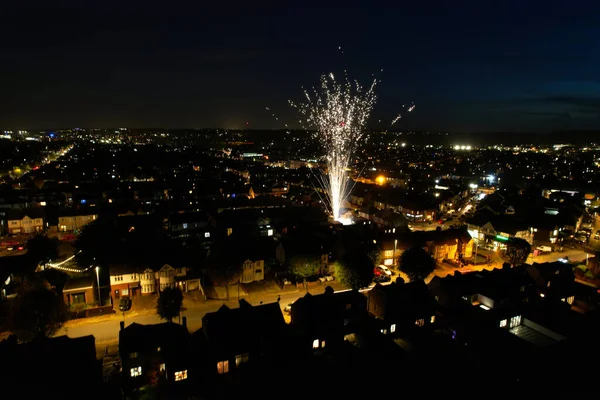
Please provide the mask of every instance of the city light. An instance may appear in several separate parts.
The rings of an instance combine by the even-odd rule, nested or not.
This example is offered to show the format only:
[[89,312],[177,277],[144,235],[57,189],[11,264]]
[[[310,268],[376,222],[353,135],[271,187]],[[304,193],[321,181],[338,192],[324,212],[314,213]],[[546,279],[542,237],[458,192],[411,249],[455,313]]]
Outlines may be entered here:
[[383,176],[381,175],[376,178],[376,182],[381,185],[382,185],[386,182],[386,178]]

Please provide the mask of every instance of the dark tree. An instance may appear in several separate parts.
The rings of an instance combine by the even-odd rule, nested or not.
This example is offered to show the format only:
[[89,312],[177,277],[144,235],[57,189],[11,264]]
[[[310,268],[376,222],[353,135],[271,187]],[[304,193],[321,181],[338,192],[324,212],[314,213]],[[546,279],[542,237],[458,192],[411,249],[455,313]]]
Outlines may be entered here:
[[524,264],[532,250],[531,246],[526,240],[519,238],[512,238],[507,244],[507,248],[503,255],[504,260],[513,266],[516,266]]
[[106,267],[116,261],[121,252],[123,245],[123,241],[118,232],[115,219],[102,216],[95,221],[86,225],[77,239],[75,243],[75,247],[79,252],[76,257],[78,264],[85,269],[91,265],[98,265],[102,267]]
[[368,255],[372,262],[374,266],[376,266],[382,264],[382,252],[379,247],[375,246],[373,246],[368,253]]
[[158,316],[162,319],[172,322],[172,319],[178,316],[181,310],[182,305],[183,301],[183,296],[181,291],[177,288],[167,288],[161,291],[157,300],[157,304],[156,309]]
[[435,261],[427,251],[421,247],[415,246],[404,251],[401,256],[399,269],[409,277],[410,281],[423,280],[433,272],[436,264]]
[[11,307],[10,311],[9,324],[10,330],[22,340],[26,341],[39,338],[50,338],[59,330],[66,319],[66,308],[62,299],[56,292],[39,283],[29,285],[25,283],[18,293]]
[[35,270],[39,264],[45,264],[52,260],[57,259],[59,255],[58,246],[58,240],[55,238],[50,238],[43,234],[37,234],[27,240],[26,245],[27,252],[26,259],[27,267],[29,271],[35,271]]
[[334,268],[337,280],[347,287],[356,290],[366,287],[373,281],[374,269],[374,265],[372,259],[366,254],[352,252],[354,253],[349,253],[336,263]]

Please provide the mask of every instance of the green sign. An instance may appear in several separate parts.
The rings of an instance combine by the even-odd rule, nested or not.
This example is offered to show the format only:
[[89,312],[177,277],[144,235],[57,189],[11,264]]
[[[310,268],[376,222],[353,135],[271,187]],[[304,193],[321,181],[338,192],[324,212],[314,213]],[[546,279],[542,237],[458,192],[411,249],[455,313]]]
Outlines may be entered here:
[[508,238],[500,235],[496,235],[496,237],[494,237],[498,240],[503,241],[507,241],[510,239]]

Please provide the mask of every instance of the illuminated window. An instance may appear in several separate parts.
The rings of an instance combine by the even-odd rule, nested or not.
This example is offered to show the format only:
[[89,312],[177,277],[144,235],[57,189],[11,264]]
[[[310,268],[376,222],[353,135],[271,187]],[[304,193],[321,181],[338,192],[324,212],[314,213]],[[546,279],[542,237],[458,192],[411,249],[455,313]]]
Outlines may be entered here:
[[187,229],[188,228],[188,224],[187,223],[183,223],[183,229]]
[[313,349],[315,349],[319,348],[319,339],[315,339],[314,341],[313,339],[313,343],[312,345]]
[[227,360],[223,361],[221,361],[217,363],[217,366],[218,374],[224,374],[229,372],[229,361]]
[[424,325],[424,319],[419,319],[415,321],[415,325],[421,327],[425,326]]
[[394,253],[394,251],[392,250],[387,250],[385,251],[384,252],[384,256],[385,258],[389,258],[393,257]]
[[506,327],[507,323],[507,320],[505,319],[503,320],[501,320],[499,324],[499,327],[503,328]]
[[267,236],[273,236],[273,229],[268,229],[267,234]]
[[566,302],[571,305],[573,304],[574,300],[574,296],[571,296],[566,298]]
[[392,324],[390,327],[390,332],[393,333],[396,331],[396,324]]
[[381,333],[385,335],[386,333],[387,335],[387,329],[381,329],[381,331],[380,329]]
[[519,316],[515,316],[510,319],[510,323],[509,328],[513,328],[519,326],[521,323],[521,315],[517,315]]
[[384,261],[384,265],[389,266],[391,266],[393,263],[393,259],[389,258],[391,259],[385,259]]
[[136,377],[141,376],[142,372],[142,368],[143,367],[139,366],[130,369],[130,373],[131,377]]
[[431,315],[430,322],[431,323],[433,324],[435,321],[435,315],[433,315],[432,317]]
[[327,343],[323,340],[321,343],[321,348],[324,348],[326,344]]
[[138,353],[136,352],[132,352],[134,353],[130,353],[129,357],[131,358],[129,359],[136,359],[138,357]]
[[159,372],[167,371],[166,370],[166,365],[165,363],[161,363],[159,367]]
[[179,371],[175,372],[175,381],[181,381],[187,379],[187,370],[182,370],[184,371]]
[[206,237],[204,238],[210,238],[210,232],[205,232],[204,236]]
[[230,236],[232,233],[233,232],[233,228],[227,228],[227,236]]
[[244,354],[236,356],[236,367],[239,367],[241,364],[246,363],[249,361],[249,354]]

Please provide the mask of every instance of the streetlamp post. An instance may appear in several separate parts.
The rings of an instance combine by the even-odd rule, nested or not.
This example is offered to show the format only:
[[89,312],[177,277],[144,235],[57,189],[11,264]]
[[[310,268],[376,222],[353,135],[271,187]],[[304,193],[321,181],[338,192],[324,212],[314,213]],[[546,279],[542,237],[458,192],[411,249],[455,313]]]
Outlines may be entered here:
[[100,280],[99,279],[99,271],[100,267],[96,265],[95,269],[97,278],[98,294],[98,305],[99,307],[102,305],[101,300]]
[[394,266],[396,267],[398,266],[397,263],[396,250],[397,252],[397,239],[394,240],[394,245],[393,262]]

